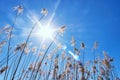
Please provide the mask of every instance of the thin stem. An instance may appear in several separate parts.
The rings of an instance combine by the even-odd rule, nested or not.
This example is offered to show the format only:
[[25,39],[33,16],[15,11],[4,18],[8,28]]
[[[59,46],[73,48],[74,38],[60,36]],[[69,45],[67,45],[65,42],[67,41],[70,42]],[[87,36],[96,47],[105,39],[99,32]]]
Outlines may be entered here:
[[[18,13],[16,13],[15,18],[13,23],[12,28],[10,32],[9,41],[8,39],[8,44],[7,57],[7,67],[8,65],[9,59],[9,55],[11,43],[11,37],[13,32],[13,28],[15,24],[16,20],[18,16]],[[7,69],[5,72],[4,80],[7,80],[8,73],[7,75]]]
[[50,73],[52,68],[52,62],[53,60],[51,58],[51,62],[50,66],[47,77],[46,76],[46,80],[50,79],[49,78]]
[[85,62],[84,63],[85,59],[85,49],[84,47],[83,55],[83,59],[82,64],[83,62],[83,68],[82,66],[83,69],[82,74],[82,78],[84,78],[84,68],[85,70],[84,66]]
[[39,69],[40,69],[42,63],[49,49],[52,45],[57,37],[59,33],[60,32],[58,32],[55,37],[46,50],[41,61],[39,67],[38,65],[38,69],[36,73],[37,73],[35,76],[35,79],[33,80],[36,80],[38,74]]
[[[94,64],[96,56],[95,55],[95,48],[93,51],[93,65],[95,68],[95,62]],[[95,80],[95,73],[93,71],[93,79]]]
[[[14,80],[15,75],[17,71],[19,65],[22,58],[22,56],[24,52],[26,46],[31,35],[35,27],[38,23],[37,21],[33,26],[29,34],[25,43],[25,45],[21,53],[20,57],[18,61],[17,67],[16,67],[14,72],[13,75],[12,80]],[[41,21],[43,19],[44,15],[38,20]]]
[[[0,68],[3,64],[4,65],[5,62],[7,57],[3,58],[0,62]],[[13,58],[15,55],[16,54],[10,55],[14,52],[11,52],[9,55],[9,60]]]
[[78,64],[76,67],[76,80],[78,80],[78,74],[77,76],[78,72]]
[[[27,57],[28,58],[25,58],[24,62],[25,61],[22,65],[21,69],[25,69],[28,64],[29,66],[29,64],[31,60],[32,54],[29,53]],[[22,77],[24,75],[22,74],[18,77]]]
[[[37,59],[35,57],[33,61],[35,61],[35,65],[34,64],[33,69],[30,75],[29,80],[31,80],[33,75],[34,70],[37,65],[37,61],[39,60],[39,56],[37,56]],[[40,49],[41,45],[40,44],[38,51],[40,51]],[[37,53],[38,53],[38,52],[37,51]],[[35,59],[36,59],[36,60],[35,60]]]

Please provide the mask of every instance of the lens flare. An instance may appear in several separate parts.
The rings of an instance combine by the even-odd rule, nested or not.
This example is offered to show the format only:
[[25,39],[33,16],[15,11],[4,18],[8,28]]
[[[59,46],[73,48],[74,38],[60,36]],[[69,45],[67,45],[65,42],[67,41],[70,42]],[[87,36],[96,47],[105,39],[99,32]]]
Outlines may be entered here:
[[70,51],[68,51],[69,55],[70,53],[76,61],[80,61],[80,57],[72,52]]

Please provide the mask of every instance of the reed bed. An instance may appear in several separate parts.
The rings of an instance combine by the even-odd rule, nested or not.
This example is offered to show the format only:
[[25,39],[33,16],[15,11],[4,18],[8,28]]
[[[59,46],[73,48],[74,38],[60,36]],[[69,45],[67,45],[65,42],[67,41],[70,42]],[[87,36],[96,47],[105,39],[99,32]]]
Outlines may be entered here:
[[[86,60],[87,53],[87,48],[85,43],[83,42],[81,43],[79,47],[74,37],[75,36],[71,36],[70,45],[67,46],[72,46],[73,49],[72,50],[68,50],[66,46],[59,42],[57,42],[59,36],[65,35],[64,34],[66,27],[67,26],[63,26],[59,27],[56,31],[56,35],[53,38],[50,43],[46,45],[42,44],[43,47],[35,47],[30,45],[30,41],[29,40],[33,31],[37,24],[41,23],[41,19],[42,20],[47,16],[48,12],[46,8],[43,8],[41,11],[41,16],[37,22],[31,27],[31,31],[29,33],[27,37],[26,35],[26,40],[23,42],[16,44],[16,47],[12,46],[12,39],[14,34],[13,31],[15,27],[15,25],[20,14],[23,13],[24,7],[22,5],[14,7],[15,13],[16,13],[15,16],[12,26],[10,25],[5,25],[4,27],[0,28],[0,55],[5,55],[0,58],[0,76],[1,76],[0,80],[120,80],[120,79],[115,70],[115,66],[113,65],[114,59],[115,58],[110,57],[107,52],[104,51],[98,54],[98,42],[95,42],[93,45],[91,53],[88,54],[93,55],[93,58],[89,60]],[[103,57],[102,58],[100,57],[103,53]],[[34,57],[32,56],[37,55]],[[41,45],[41,43],[38,44]]]

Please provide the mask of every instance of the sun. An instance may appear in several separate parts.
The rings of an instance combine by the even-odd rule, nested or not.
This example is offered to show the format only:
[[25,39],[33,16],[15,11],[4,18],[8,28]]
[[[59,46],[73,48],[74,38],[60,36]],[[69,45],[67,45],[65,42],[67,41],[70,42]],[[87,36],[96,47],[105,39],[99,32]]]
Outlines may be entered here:
[[32,35],[35,41],[36,40],[40,40],[41,41],[42,39],[43,42],[47,40],[47,42],[53,40],[57,32],[57,29],[56,29],[54,24],[48,24],[42,23],[44,24],[40,23],[42,24],[38,24],[36,28],[34,30]]
[[49,39],[53,38],[54,33],[54,29],[49,26],[42,26],[40,29],[39,33],[42,38],[45,39]]

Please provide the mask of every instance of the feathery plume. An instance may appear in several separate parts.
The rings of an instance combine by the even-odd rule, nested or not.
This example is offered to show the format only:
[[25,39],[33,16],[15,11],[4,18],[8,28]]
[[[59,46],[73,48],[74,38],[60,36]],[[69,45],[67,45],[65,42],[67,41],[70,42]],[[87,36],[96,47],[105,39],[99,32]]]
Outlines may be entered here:
[[1,49],[4,45],[4,43],[5,45],[7,41],[4,41],[0,42],[0,47]]
[[66,26],[62,26],[59,30],[59,32],[62,36],[65,31]]
[[72,35],[71,46],[75,46],[76,45],[76,41]]
[[43,8],[41,11],[41,12],[45,17],[48,13],[48,12],[46,8]]
[[0,75],[1,74],[7,70],[8,68],[8,66],[3,67],[0,71]]
[[42,47],[43,50],[47,49],[47,45],[46,47],[45,43]]
[[83,43],[81,43],[81,49],[84,49],[85,48],[85,44]]
[[26,47],[24,51],[25,54],[28,54],[30,51],[28,47]]
[[6,32],[4,33],[10,33],[10,32],[12,29],[11,25],[7,24],[6,24],[2,30]]
[[21,5],[17,6],[16,7],[15,5],[14,10],[17,11],[18,14],[21,14],[23,11],[23,6]]
[[32,49],[32,53],[35,53],[37,49],[37,47],[33,47]]
[[95,42],[94,45],[94,49],[97,49],[98,47],[98,42]]
[[80,51],[76,48],[74,48],[74,52],[78,55],[80,55]]

